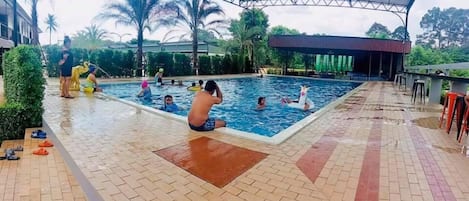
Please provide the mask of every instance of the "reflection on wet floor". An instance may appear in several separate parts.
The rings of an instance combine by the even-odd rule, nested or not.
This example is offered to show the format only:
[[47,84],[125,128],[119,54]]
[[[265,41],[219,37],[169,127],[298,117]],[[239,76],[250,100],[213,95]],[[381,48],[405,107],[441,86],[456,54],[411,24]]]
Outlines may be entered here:
[[345,118],[345,120],[359,120],[357,121],[365,120],[369,120],[367,121],[374,120],[382,120],[383,122],[383,124],[403,125],[406,125],[404,119],[396,119],[385,117],[347,117],[349,118]]
[[412,123],[418,126],[431,129],[439,129],[439,118],[437,117],[423,117],[425,118],[420,118],[412,120]]
[[[424,112],[428,112],[437,113],[441,112],[441,109],[431,108],[433,107],[428,107],[424,105],[407,106],[399,105],[394,105],[386,104],[372,103],[364,104],[362,103],[364,102],[357,98],[355,99],[356,98],[352,99],[347,99],[343,102],[345,103],[340,104],[335,107],[336,110],[344,110],[346,111],[351,109],[351,105],[364,105],[363,109],[365,110],[372,111],[397,111]],[[394,103],[397,104],[404,104],[402,103]]]
[[226,185],[262,160],[267,157],[267,154],[247,149],[229,144],[206,137],[201,137],[196,139],[156,151],[154,153],[177,166],[202,179],[220,188],[224,187]]
[[430,146],[429,144],[428,147],[431,148],[437,149],[448,153],[461,153],[462,149],[461,148],[449,147],[444,147],[437,145],[433,144]]

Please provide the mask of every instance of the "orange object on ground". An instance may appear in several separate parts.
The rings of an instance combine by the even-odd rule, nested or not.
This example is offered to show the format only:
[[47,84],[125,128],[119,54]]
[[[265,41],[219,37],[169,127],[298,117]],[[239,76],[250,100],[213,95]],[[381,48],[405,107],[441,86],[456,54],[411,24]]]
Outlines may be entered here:
[[[445,112],[447,115],[446,122],[446,132],[449,134],[450,129],[452,121],[451,120],[453,116],[454,109],[456,102],[457,97],[459,96],[463,96],[464,95],[453,92],[448,92],[445,98],[444,107],[441,115],[440,122],[440,126],[439,126],[441,129],[444,120]],[[447,109],[447,113],[446,112]]]
[[38,155],[48,155],[48,151],[46,149],[42,148],[39,149],[34,151],[33,150],[33,154]]
[[53,147],[54,146],[53,143],[52,143],[47,140],[44,141],[38,144],[39,147]]

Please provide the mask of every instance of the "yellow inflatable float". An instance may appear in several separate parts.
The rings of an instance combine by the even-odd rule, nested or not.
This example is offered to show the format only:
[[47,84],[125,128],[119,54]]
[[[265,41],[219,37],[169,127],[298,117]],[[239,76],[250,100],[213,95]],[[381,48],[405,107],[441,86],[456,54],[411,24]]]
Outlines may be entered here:
[[188,89],[186,90],[193,91],[199,91],[203,89],[199,86],[191,86],[186,88]]
[[[70,91],[80,91],[80,81],[79,79],[81,74],[83,74],[88,72],[90,63],[88,62],[84,62],[83,65],[79,65],[72,68],[72,72],[70,86]],[[61,89],[62,87],[62,82],[60,87]]]

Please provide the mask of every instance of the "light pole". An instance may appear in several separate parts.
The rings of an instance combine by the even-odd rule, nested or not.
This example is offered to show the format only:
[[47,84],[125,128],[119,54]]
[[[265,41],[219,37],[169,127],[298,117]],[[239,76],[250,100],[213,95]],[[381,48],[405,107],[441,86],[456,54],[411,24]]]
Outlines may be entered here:
[[18,28],[17,23],[18,25],[17,12],[17,0],[13,0],[13,34],[12,38],[14,43],[15,48],[18,44]]
[[395,12],[390,12],[392,13],[398,17],[401,21],[404,26],[404,38],[402,42],[402,63],[401,67],[403,71],[404,70],[405,56],[405,43],[407,42],[408,38],[407,39],[408,35],[408,15],[409,11],[408,9],[406,13],[405,22],[404,20],[401,15],[400,15]]

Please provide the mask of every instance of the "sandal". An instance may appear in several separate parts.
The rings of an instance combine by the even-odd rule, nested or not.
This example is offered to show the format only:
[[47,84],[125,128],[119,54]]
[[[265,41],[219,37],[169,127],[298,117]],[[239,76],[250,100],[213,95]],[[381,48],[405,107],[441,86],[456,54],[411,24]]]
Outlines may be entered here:
[[53,143],[52,143],[47,140],[44,141],[38,144],[39,147],[53,147],[54,146]]
[[14,150],[12,149],[6,149],[5,152],[5,156],[4,158],[8,160],[18,160],[21,158],[17,156],[16,157]]
[[47,138],[47,133],[41,130],[35,130],[37,131],[33,131],[31,135],[31,138],[38,138],[43,139]]
[[34,151],[33,150],[33,154],[38,155],[48,155],[48,151],[46,149],[42,148],[39,149]]
[[65,96],[65,98],[69,99],[73,99],[75,97],[71,96]]

